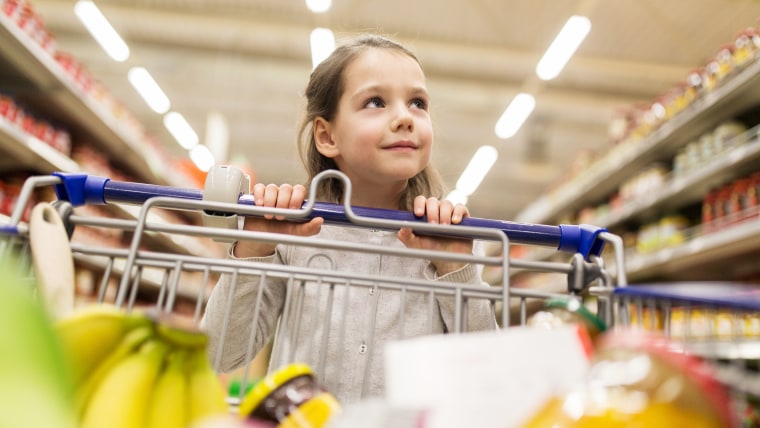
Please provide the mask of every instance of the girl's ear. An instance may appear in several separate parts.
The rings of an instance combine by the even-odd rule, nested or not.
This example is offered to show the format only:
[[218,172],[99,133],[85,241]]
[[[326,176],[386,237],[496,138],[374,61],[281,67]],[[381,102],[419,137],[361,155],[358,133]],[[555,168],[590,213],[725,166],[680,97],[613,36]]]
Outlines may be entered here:
[[332,138],[331,131],[331,125],[328,121],[321,117],[317,117],[313,122],[313,134],[317,150],[323,155],[328,158],[335,158],[339,153],[337,146]]

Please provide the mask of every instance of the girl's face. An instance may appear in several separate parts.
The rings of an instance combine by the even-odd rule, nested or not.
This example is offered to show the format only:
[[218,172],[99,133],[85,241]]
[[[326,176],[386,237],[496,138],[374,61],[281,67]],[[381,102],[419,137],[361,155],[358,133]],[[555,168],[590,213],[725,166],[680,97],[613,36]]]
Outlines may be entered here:
[[323,155],[334,159],[340,170],[349,176],[354,186],[365,189],[371,186],[383,186],[394,185],[401,190],[408,180],[423,170],[430,162],[432,145],[432,125],[428,109],[429,99],[422,70],[416,61],[402,52],[379,48],[368,48],[354,59],[344,71],[343,78],[344,91],[339,101],[336,115],[330,123],[320,118],[315,121],[315,139],[319,150]]

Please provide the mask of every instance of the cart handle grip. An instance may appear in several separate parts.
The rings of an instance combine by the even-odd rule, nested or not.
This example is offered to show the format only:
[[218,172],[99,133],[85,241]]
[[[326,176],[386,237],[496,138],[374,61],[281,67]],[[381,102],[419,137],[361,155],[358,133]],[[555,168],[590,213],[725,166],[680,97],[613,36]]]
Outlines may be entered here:
[[[87,204],[100,205],[111,203],[122,203],[140,205],[154,197],[169,197],[201,201],[204,193],[200,190],[141,183],[115,181],[108,178],[81,173],[70,173],[56,172],[52,174],[61,179],[61,183],[55,185],[54,189],[58,199],[68,201],[75,207]],[[598,236],[608,229],[585,224],[556,226],[513,222],[472,217],[465,217],[459,225],[500,230],[514,243],[553,247],[563,252],[580,253],[587,259],[591,255],[600,256],[605,243]],[[316,202],[307,218],[322,217],[326,223],[348,225],[353,225],[346,215],[344,206],[340,204]],[[352,207],[353,212],[360,217],[402,221],[426,221],[424,217],[417,217],[410,211],[357,207]],[[240,194],[238,204],[255,206],[252,195]]]

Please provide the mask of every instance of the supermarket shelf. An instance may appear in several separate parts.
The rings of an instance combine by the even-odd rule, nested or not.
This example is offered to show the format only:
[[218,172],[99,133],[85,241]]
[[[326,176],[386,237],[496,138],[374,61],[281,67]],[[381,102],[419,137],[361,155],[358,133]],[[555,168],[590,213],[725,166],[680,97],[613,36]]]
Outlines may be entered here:
[[8,169],[12,167],[26,167],[42,173],[51,173],[56,171],[67,172],[80,172],[81,170],[78,164],[71,159],[40,140],[23,132],[4,119],[0,117],[0,152],[9,156],[0,157],[0,164]]
[[[0,152],[10,155],[6,158],[16,166],[22,165],[44,174],[55,172],[80,172],[81,169],[77,163],[40,140],[25,133],[0,117]],[[157,245],[180,254],[206,256],[210,255],[209,247],[197,239],[186,236],[172,236],[163,234],[157,235],[153,234],[148,237],[151,244]],[[116,204],[107,204],[102,207],[118,218],[133,220],[138,219],[140,207]],[[159,223],[167,223],[164,219],[157,215],[150,215],[149,221]],[[2,157],[0,157],[0,165],[3,165]]]
[[724,359],[729,360],[744,359],[755,360],[760,358],[760,339],[756,338],[750,338],[740,337],[733,340],[729,339],[717,340],[709,340],[677,342],[683,350],[691,354],[698,355],[710,359]]
[[[635,281],[648,278],[656,275],[693,273],[705,270],[713,271],[717,276],[725,278],[730,267],[736,268],[740,263],[743,256],[750,255],[760,250],[760,220],[753,220],[697,237],[680,246],[662,249],[655,252],[643,255],[632,255],[626,258],[626,270],[629,280]],[[756,256],[751,256],[747,263],[757,265]],[[726,264],[730,259],[732,266]]]
[[[150,232],[146,233],[148,240],[163,246],[168,250],[180,254],[184,254],[200,256],[215,256],[208,244],[203,242],[200,239],[189,236]],[[108,204],[104,206],[118,211],[127,218],[131,219],[135,219],[139,218],[141,207],[132,205],[116,204]],[[149,212],[147,221],[151,223],[162,224],[166,224],[169,222],[157,214]]]
[[658,191],[653,191],[625,204],[620,208],[607,215],[599,217],[593,222],[597,225],[610,228],[630,220],[642,221],[666,210],[682,207],[690,203],[701,201],[711,189],[749,171],[756,169],[760,156],[760,139],[758,135],[760,128],[756,127],[743,136],[752,139],[746,144],[732,149],[714,158],[712,162],[676,177],[672,178],[661,186]]
[[597,202],[613,193],[624,179],[633,175],[648,164],[656,160],[674,156],[680,147],[750,107],[760,102],[760,61],[754,61],[748,66],[723,82],[720,86],[698,98],[682,111],[641,140],[625,142],[611,150],[580,175],[535,201],[516,216],[516,221],[530,223],[549,223],[556,217],[571,209]]
[[[164,272],[152,269],[143,269],[139,286],[140,292],[156,295],[160,292],[163,283],[167,283],[168,279],[164,277]],[[103,273],[106,269],[108,261],[108,257],[102,257],[80,254],[74,254],[75,262],[89,269]],[[198,288],[199,284],[194,284],[184,281],[180,281],[177,286],[176,295],[178,299],[183,299],[194,302],[199,298]],[[116,259],[113,264],[110,273],[111,278],[120,279],[124,274],[124,260]],[[207,297],[210,293],[206,292],[202,294]]]
[[[100,106],[78,87],[72,78],[65,74],[56,61],[49,54],[36,44],[4,14],[0,14],[0,65],[2,77],[18,79],[25,85],[44,92],[44,99],[39,99],[35,104],[35,111],[39,111],[66,123],[75,130],[87,135],[114,159],[118,160],[131,174],[144,181],[161,184],[166,183],[155,171],[152,166],[159,164],[152,161],[153,150],[141,141],[142,136],[131,133],[112,115]],[[23,96],[36,92],[26,88]]]

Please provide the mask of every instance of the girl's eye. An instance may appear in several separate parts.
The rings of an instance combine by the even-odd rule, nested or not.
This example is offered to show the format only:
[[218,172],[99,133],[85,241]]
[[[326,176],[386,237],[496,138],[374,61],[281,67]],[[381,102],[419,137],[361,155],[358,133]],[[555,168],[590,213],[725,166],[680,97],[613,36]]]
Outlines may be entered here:
[[411,101],[411,105],[420,109],[425,110],[427,109],[427,101],[421,98],[416,98]]
[[374,108],[380,108],[384,107],[384,103],[381,98],[377,97],[372,97],[365,103],[365,107]]

